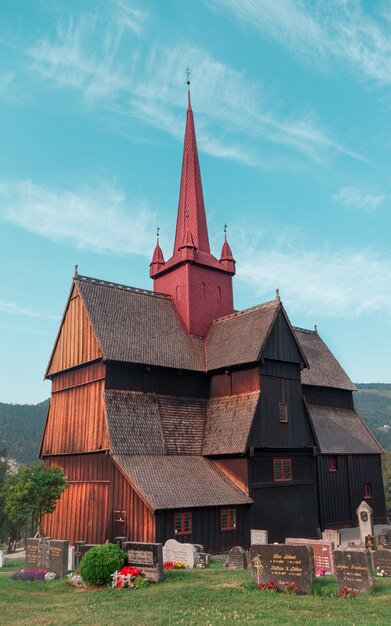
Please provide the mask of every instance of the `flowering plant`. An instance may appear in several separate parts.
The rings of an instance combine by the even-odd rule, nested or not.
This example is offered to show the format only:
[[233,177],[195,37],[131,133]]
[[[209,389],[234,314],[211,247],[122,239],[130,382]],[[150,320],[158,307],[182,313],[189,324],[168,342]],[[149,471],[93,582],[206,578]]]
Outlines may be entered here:
[[45,581],[51,581],[55,579],[56,579],[57,576],[56,573],[52,572],[47,572],[45,575]]
[[326,575],[326,571],[325,568],[322,567],[320,568],[316,571],[316,576],[324,576]]
[[278,590],[277,587],[275,583],[271,581],[269,581],[269,582],[261,584],[258,585],[258,589],[265,592],[275,592],[275,594]]
[[336,595],[339,597],[346,598],[352,598],[356,597],[356,593],[345,585]]
[[120,572],[116,571],[112,576],[112,587],[120,589],[125,588],[129,588],[136,589],[148,584],[148,582],[142,574],[139,569],[128,565],[123,567]]
[[288,594],[295,595],[299,595],[300,593],[300,589],[299,585],[293,582],[287,582],[285,584],[283,593]]
[[84,582],[81,577],[80,573],[76,572],[72,572],[67,575],[67,577],[68,581],[71,586],[79,588],[83,588],[86,586]]
[[184,569],[185,567],[185,562],[165,561],[164,560],[163,566],[164,570],[179,569]]
[[377,567],[376,570],[376,576],[385,577],[387,577],[387,573],[382,569],[379,567]]
[[24,569],[14,573],[12,576],[12,580],[32,580],[30,581],[37,580],[44,581],[46,580],[45,576],[47,573],[47,571],[43,569],[34,569],[30,570],[28,569]]

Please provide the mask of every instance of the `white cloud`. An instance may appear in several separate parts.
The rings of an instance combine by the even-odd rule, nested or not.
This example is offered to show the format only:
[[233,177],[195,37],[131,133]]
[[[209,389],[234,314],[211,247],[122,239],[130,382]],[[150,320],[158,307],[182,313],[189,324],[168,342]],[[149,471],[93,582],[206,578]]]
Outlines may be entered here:
[[59,316],[52,315],[46,312],[41,312],[34,309],[28,306],[23,306],[11,301],[0,300],[0,312],[13,315],[18,315],[30,317],[34,318],[49,319],[53,319],[58,320]]
[[338,193],[333,196],[333,199],[338,202],[343,206],[350,207],[366,212],[372,212],[376,211],[385,199],[385,195],[381,195],[369,192],[352,186],[353,187],[343,187]]
[[229,0],[206,0],[209,5],[223,13],[229,13],[249,26],[270,37],[297,53],[301,60],[323,68],[327,67],[331,62],[341,64],[361,80],[367,79],[381,85],[391,85],[391,42],[389,26],[389,13],[381,12],[381,4],[371,3],[364,3],[359,0],[337,0],[325,2],[317,2],[312,0]]
[[54,241],[66,243],[97,252],[149,254],[151,247],[151,234],[155,229],[152,213],[146,205],[140,202],[135,206],[129,206],[123,194],[112,185],[99,183],[94,188],[85,186],[71,191],[40,186],[27,180],[10,183],[0,183],[0,220],[14,224],[26,230]]
[[279,288],[283,302],[290,311],[310,315],[317,315],[321,312],[330,317],[334,316],[343,318],[381,311],[388,313],[391,309],[391,260],[370,250],[331,250],[322,245],[315,250],[308,249],[298,233],[286,233],[277,240],[270,242],[270,233],[261,233],[257,240],[255,227],[251,233],[242,233],[241,243],[235,251],[239,280],[251,285],[254,292],[261,300],[273,296],[275,289]]
[[360,155],[342,145],[316,118],[313,112],[304,111],[301,115],[290,117],[280,113],[262,86],[253,79],[249,80],[244,73],[220,62],[209,55],[205,50],[189,45],[166,46],[142,44],[134,33],[124,32],[121,19],[112,18],[108,25],[97,16],[85,16],[59,25],[54,40],[46,38],[36,43],[29,52],[34,70],[58,88],[71,89],[79,93],[87,107],[106,110],[117,115],[134,117],[179,139],[183,132],[184,84],[183,67],[187,64],[194,68],[192,79],[197,86],[196,93],[197,131],[200,148],[211,155],[233,159],[252,165],[265,165],[261,156],[265,142],[277,148],[282,145],[319,162],[334,152],[361,159]]
[[[0,328],[2,328],[8,330],[19,332],[23,332],[31,334],[37,334],[41,335],[52,336],[52,333],[51,333],[37,329],[28,328],[24,327],[20,327],[6,324],[0,323]],[[60,318],[55,318],[58,319]]]

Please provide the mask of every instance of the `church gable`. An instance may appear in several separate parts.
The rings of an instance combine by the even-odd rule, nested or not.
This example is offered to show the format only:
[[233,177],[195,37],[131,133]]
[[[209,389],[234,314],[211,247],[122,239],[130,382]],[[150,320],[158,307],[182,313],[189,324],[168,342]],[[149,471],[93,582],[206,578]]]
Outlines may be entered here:
[[76,284],[74,284],[67,304],[56,341],[48,366],[45,377],[49,377],[65,370],[102,358],[102,353],[86,309]]
[[299,343],[289,322],[286,314],[282,306],[281,306],[266,343],[265,347],[262,352],[262,357],[264,358],[282,361],[286,361],[296,363],[307,363],[306,359]]

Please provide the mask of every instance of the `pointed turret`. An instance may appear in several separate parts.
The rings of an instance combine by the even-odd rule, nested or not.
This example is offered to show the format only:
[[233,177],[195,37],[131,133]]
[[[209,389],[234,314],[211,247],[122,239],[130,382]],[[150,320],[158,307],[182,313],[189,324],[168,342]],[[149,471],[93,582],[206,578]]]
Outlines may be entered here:
[[150,277],[152,277],[164,266],[165,262],[163,254],[159,242],[159,231],[157,234],[157,241],[150,266]]
[[173,254],[175,255],[180,248],[184,239],[187,220],[197,249],[202,252],[210,253],[210,249],[201,178],[193,114],[190,97],[190,90],[188,90],[188,104],[184,144],[180,190],[175,240]]
[[226,225],[224,231],[224,241],[220,257],[220,262],[223,267],[233,275],[235,274],[235,266],[236,262],[235,261],[230,247],[227,241],[226,234]]
[[178,248],[181,252],[182,258],[184,260],[194,260],[197,248],[195,244],[194,239],[189,226],[189,220],[187,215],[186,220],[186,227],[183,240],[181,246]]

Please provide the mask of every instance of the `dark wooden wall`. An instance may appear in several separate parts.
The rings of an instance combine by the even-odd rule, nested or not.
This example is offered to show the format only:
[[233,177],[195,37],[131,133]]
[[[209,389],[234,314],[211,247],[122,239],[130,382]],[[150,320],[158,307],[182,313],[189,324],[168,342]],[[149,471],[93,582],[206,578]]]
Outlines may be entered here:
[[207,552],[214,553],[219,553],[229,551],[233,546],[238,545],[245,547],[250,545],[249,505],[244,505],[235,507],[221,507],[224,508],[236,508],[237,514],[237,529],[228,531],[220,531],[220,507],[211,508],[207,507],[203,508],[191,509],[192,513],[192,533],[188,535],[175,535],[174,530],[174,510],[160,511],[156,513],[156,541],[164,543],[169,539],[175,538],[178,541],[186,543],[197,543],[202,544]]
[[[282,542],[287,537],[316,537],[319,524],[319,508],[317,495],[316,464],[313,453],[295,450],[276,450],[263,451],[257,450],[253,458],[249,458],[249,476],[250,496],[255,502],[251,509],[251,528],[267,529],[269,533],[269,542]],[[279,482],[273,481],[273,458],[288,458],[292,460],[292,480]]]
[[263,358],[302,364],[303,359],[292,331],[285,317],[284,313],[281,310],[271,332],[262,354]]
[[326,406],[352,409],[354,408],[353,401],[353,395],[351,391],[345,390],[327,388],[310,386],[303,386],[303,393],[307,402],[311,404]]

